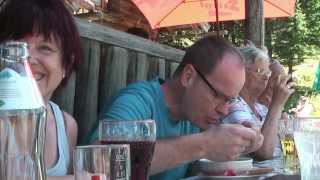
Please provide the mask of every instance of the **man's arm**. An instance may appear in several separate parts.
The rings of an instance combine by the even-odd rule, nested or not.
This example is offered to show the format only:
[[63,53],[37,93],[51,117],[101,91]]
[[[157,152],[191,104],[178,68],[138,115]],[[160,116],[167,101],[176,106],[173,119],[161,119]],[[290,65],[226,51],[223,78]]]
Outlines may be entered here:
[[[217,126],[213,126],[201,133],[160,140],[158,140],[155,147],[155,151],[152,162],[151,167],[151,175],[156,174],[162,171],[178,166],[178,165],[203,158],[220,161],[233,160],[237,158],[245,151],[251,152],[254,150],[250,149],[250,144],[255,144],[257,137],[261,135],[256,133],[253,129],[245,127],[241,125],[237,124],[224,124]],[[260,142],[260,147],[262,142]]]
[[167,169],[175,167],[184,163],[187,163],[191,161],[203,158],[205,155],[205,151],[202,146],[203,140],[200,133],[196,133],[198,134],[188,135],[184,136],[161,140],[157,140],[154,154],[153,159],[151,165],[151,170],[150,174],[156,174]]

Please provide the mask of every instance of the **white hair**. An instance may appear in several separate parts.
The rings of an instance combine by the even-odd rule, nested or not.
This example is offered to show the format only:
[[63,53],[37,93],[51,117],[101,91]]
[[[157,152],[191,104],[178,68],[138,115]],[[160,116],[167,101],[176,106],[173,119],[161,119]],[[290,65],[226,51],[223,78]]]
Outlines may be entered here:
[[256,60],[260,59],[261,60],[270,62],[270,58],[266,51],[260,49],[255,47],[245,47],[240,49],[243,55],[245,60],[245,64],[255,64]]

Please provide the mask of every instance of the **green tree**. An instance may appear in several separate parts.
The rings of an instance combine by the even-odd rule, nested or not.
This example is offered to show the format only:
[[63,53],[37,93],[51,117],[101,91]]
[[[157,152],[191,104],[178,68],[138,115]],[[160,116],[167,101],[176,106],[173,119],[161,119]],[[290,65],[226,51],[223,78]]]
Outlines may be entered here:
[[320,46],[320,37],[319,39],[320,33],[320,1],[318,0],[299,0],[299,3],[303,12],[304,12],[306,18],[305,19],[308,31],[307,36],[307,40],[310,45]]
[[286,19],[266,20],[266,43],[270,51],[270,55],[274,58],[280,59],[281,63],[289,67],[289,71],[290,73],[294,71],[294,66],[298,65],[304,62],[304,59],[317,54],[320,46],[320,38],[318,38],[320,35],[320,0],[297,0],[295,16]]
[[268,42],[267,45],[271,52],[272,57],[279,60],[284,65],[289,67],[289,73],[293,73],[293,68],[294,66],[302,63],[304,59],[304,55],[306,54],[308,48],[308,44],[306,43],[307,35],[307,25],[305,19],[305,15],[302,11],[298,2],[296,10],[295,16],[284,19],[278,19],[268,20],[266,24],[266,32],[269,33],[266,38]]

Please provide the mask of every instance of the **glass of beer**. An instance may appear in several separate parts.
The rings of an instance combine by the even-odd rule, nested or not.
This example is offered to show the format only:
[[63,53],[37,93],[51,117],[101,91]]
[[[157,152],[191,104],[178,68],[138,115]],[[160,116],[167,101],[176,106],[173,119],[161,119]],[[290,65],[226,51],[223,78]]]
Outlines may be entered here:
[[297,150],[300,162],[301,180],[319,180],[320,178],[320,140],[319,142],[320,134],[320,118],[300,118],[298,122],[298,127],[296,131],[294,133],[294,139],[296,143]]
[[295,174],[299,173],[299,161],[297,153],[293,133],[294,135],[294,132],[297,127],[297,120],[291,116],[287,117],[289,118],[284,118],[279,120],[279,131],[278,131],[280,139],[282,149],[283,157],[283,167],[284,173],[289,174]]
[[99,126],[99,140],[101,144],[130,144],[131,170],[131,180],[147,180],[150,167],[154,151],[155,142],[156,138],[156,125],[154,120],[130,120],[126,121],[122,120],[107,120],[109,119],[100,121]]
[[77,146],[74,152],[74,166],[75,180],[130,180],[130,149],[129,145],[95,145],[81,146]]

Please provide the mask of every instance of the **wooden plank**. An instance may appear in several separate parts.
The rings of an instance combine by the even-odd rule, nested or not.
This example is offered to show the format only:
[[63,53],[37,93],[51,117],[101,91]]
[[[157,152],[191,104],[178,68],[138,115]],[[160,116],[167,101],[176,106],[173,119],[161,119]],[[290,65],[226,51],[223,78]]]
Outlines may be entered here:
[[60,108],[72,115],[73,115],[74,109],[75,88],[76,84],[76,73],[72,73],[72,74],[67,84],[63,87],[56,89],[51,99],[54,102],[60,106]]
[[159,62],[156,60],[158,60],[157,58],[153,56],[149,56],[149,61],[148,59],[149,65],[147,77],[147,80],[153,79],[157,77],[159,73]]
[[101,67],[100,79],[99,98],[102,102],[99,102],[99,109],[102,109],[105,103],[109,101],[110,99],[117,91],[126,86],[127,78],[127,71],[129,63],[130,63],[129,54],[127,50],[119,47],[110,46],[108,49],[108,57]]
[[99,82],[99,87],[98,94],[99,92],[98,99],[98,112],[101,112],[102,109],[106,99],[107,95],[106,90],[107,92],[108,86],[108,85],[106,81],[109,80],[106,78],[105,80],[106,75],[107,77],[109,72],[107,69],[107,67],[109,67],[111,65],[109,60],[112,56],[112,46],[110,46],[106,44],[101,43],[101,54],[100,63]]
[[137,66],[136,80],[138,81],[142,80],[146,80],[148,75],[149,63],[147,55],[143,53],[137,53],[137,63],[136,68]]
[[161,79],[165,79],[166,77],[166,60],[162,58],[158,58],[158,68],[159,70],[158,75]]
[[85,51],[84,54],[85,54],[84,61],[77,75],[75,105],[74,109],[75,111],[74,115],[78,123],[79,130],[78,139],[78,143],[81,144],[85,143],[92,129],[96,122],[97,118],[97,111],[98,101],[97,103],[98,95],[99,74],[100,58],[100,46],[99,42],[95,41],[87,40],[83,40],[83,46]]
[[128,66],[127,77],[127,84],[130,84],[138,80],[136,79],[137,69],[137,52],[133,51],[129,51],[129,57],[130,61]]
[[180,62],[184,54],[184,51],[180,50],[174,48],[150,41],[146,39],[142,38],[123,32],[115,30],[111,28],[82,20],[78,18],[75,18],[79,31],[82,37],[88,38],[94,40],[100,41],[109,44],[121,47],[128,49],[137,51],[163,58],[167,59],[170,61]]

